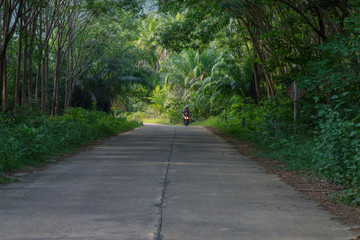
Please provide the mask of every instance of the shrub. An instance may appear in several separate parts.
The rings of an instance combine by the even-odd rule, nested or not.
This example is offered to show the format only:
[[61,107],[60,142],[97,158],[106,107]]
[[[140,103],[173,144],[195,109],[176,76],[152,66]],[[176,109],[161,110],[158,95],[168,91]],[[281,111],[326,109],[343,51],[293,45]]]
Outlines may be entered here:
[[35,166],[41,164],[48,159],[66,152],[72,151],[83,144],[87,144],[98,138],[109,136],[117,133],[132,129],[140,125],[136,122],[115,117],[106,113],[93,110],[90,111],[79,108],[71,108],[66,110],[65,115],[55,118],[49,118],[48,116],[37,113],[33,115],[33,112],[26,109],[14,118],[10,115],[0,115],[1,120],[0,125],[0,172],[18,170],[28,166]]
[[345,120],[340,118],[340,114],[336,111],[331,109],[323,110],[320,114],[325,117],[319,122],[319,129],[316,139],[315,137],[317,157],[313,162],[318,168],[320,173],[326,177],[337,183],[343,184],[349,187],[359,186],[360,182],[360,125],[352,121]]

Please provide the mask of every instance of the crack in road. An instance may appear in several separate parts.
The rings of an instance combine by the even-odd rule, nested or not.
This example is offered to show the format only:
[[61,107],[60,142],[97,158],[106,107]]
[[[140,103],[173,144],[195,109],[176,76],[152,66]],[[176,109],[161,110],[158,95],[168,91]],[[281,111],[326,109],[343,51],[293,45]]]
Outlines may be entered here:
[[167,167],[165,175],[163,182],[163,188],[160,202],[159,207],[159,216],[160,214],[158,226],[157,233],[154,239],[155,240],[162,240],[163,238],[162,233],[161,235],[162,230],[163,218],[164,204],[167,187],[169,183],[168,179],[169,171],[171,163],[171,159],[173,151],[173,147],[175,139],[176,134],[176,130],[174,130],[173,138],[171,144],[170,150],[167,163]]

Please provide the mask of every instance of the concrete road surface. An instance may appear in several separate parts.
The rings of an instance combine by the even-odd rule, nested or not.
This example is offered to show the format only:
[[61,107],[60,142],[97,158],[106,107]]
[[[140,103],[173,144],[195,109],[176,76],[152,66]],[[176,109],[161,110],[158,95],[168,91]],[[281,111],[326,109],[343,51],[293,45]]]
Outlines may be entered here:
[[0,240],[159,240],[320,240],[347,240],[356,234],[337,221],[331,220],[332,216],[316,207],[315,203],[306,199],[305,195],[295,191],[276,176],[265,173],[261,167],[248,160],[220,138],[201,127],[147,125],[133,131],[113,138],[89,151],[83,152],[62,162],[54,164],[41,171],[20,177],[21,182],[0,187]]

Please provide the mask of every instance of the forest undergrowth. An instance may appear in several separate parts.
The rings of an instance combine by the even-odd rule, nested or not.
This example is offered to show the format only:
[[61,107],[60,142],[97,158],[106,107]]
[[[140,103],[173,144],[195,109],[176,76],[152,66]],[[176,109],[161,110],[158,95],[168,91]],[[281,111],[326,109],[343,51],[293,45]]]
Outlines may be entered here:
[[37,167],[42,165],[61,155],[75,151],[77,148],[91,143],[97,139],[114,135],[137,127],[141,124],[135,121],[129,121],[123,118],[115,117],[114,115],[94,110],[87,110],[80,108],[68,108],[63,116],[52,117],[42,114],[34,108],[26,108],[17,114],[15,118],[11,113],[0,115],[0,183],[16,181],[7,175],[12,172],[26,169],[28,167]]

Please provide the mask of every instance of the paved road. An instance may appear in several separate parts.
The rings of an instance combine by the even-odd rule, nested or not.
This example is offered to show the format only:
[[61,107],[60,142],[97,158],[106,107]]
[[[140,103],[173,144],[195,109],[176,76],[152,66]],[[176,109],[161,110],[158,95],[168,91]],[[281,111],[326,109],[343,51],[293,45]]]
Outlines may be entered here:
[[148,125],[128,133],[113,138],[89,151],[79,154],[60,163],[54,164],[42,171],[22,176],[20,183],[0,187],[0,240],[158,240],[311,240],[346,240],[355,235],[338,222],[331,220],[331,216],[318,208],[302,194],[297,192],[273,175],[266,174],[261,167],[243,157],[234,149],[220,138],[199,127]]

